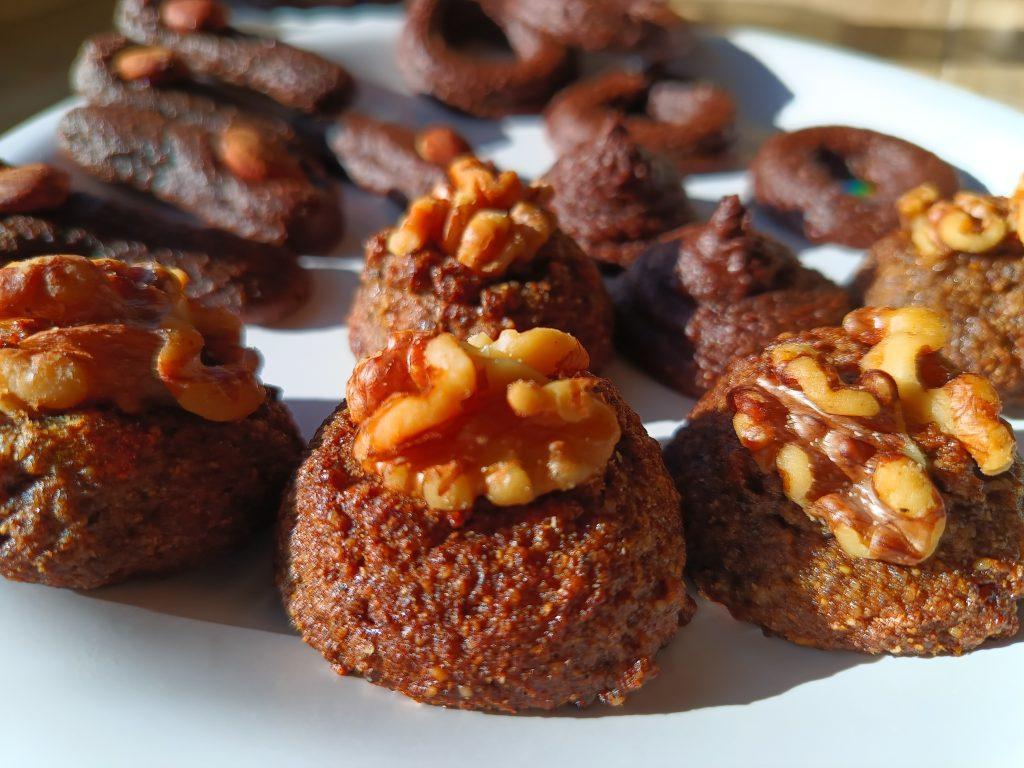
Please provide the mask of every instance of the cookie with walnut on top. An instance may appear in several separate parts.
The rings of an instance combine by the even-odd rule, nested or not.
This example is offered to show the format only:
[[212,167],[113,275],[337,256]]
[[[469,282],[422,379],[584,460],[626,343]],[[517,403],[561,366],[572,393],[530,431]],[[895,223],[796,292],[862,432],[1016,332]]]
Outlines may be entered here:
[[384,351],[359,363],[348,384],[347,399],[320,429],[281,509],[278,579],[289,615],[306,642],[321,652],[339,674],[357,674],[423,702],[466,709],[512,711],[602,700],[615,705],[656,674],[655,653],[690,619],[695,607],[682,581],[685,553],[678,499],[657,445],[611,383],[588,373],[588,355],[576,339],[552,328],[505,330],[496,339],[480,334],[463,343],[448,333],[403,333],[393,336]]
[[548,207],[550,192],[547,186],[526,183],[513,171],[501,171],[474,157],[464,155],[448,166],[446,183],[438,185],[431,194],[414,200],[397,227],[383,230],[367,241],[365,265],[348,321],[350,347],[358,359],[384,350],[391,334],[401,331],[448,332],[463,340],[481,332],[495,338],[505,329],[557,328],[575,336],[587,350],[595,370],[610,358],[612,347],[613,306],[598,269],[574,241],[561,230]]
[[867,303],[891,306],[921,305],[941,310],[950,321],[951,335],[946,354],[957,366],[986,375],[1007,404],[1024,405],[1024,180],[1011,198],[962,191],[946,199],[935,186],[924,185],[903,196],[898,205],[902,226],[873,246],[857,281]]
[[1000,399],[986,378],[960,371],[941,354],[951,331],[940,315],[926,308],[863,308],[848,315],[841,326],[783,335],[760,353],[737,361],[701,400],[666,451],[666,460],[682,495],[690,574],[703,594],[725,605],[735,617],[760,625],[765,632],[808,646],[900,655],[962,654],[989,640],[1018,632],[1017,602],[1024,594],[1024,469],[1010,426],[1000,418]]

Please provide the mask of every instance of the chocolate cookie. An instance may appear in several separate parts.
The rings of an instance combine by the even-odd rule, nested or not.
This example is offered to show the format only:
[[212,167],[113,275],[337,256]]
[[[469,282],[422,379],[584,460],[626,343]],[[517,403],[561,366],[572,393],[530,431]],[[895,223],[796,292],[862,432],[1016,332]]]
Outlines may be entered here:
[[1024,595],[1024,472],[1010,427],[999,418],[999,399],[984,378],[959,372],[940,356],[945,336],[940,316],[925,309],[893,310],[866,308],[851,314],[840,327],[822,328],[780,338],[761,353],[735,362],[698,404],[666,450],[666,460],[683,498],[688,573],[705,596],[726,606],[734,616],[803,646],[916,656],[965,653],[990,638],[1011,637],[1019,628],[1017,601]]
[[67,175],[43,164],[13,168],[0,164],[0,264],[57,252],[96,258],[113,258],[132,264],[156,263],[184,271],[189,278],[185,293],[209,306],[227,308],[239,313],[247,323],[273,323],[286,317],[305,302],[310,292],[309,274],[288,249],[249,242],[227,233],[208,229],[198,229],[153,213],[106,202],[84,192],[69,192]]
[[376,194],[389,196],[403,203],[425,195],[445,179],[444,168],[458,156],[471,152],[468,142],[447,126],[433,126],[418,132],[399,124],[384,122],[349,111],[329,128],[327,136],[328,143],[348,177],[358,186]]
[[924,187],[907,194],[899,203],[903,226],[875,244],[857,281],[866,302],[897,307],[912,305],[926,306],[943,312],[952,328],[946,354],[959,367],[985,375],[1008,403],[1024,404],[1024,246],[1023,239],[1024,184],[1012,199],[962,192],[943,200],[935,187]]
[[106,33],[86,39],[72,68],[71,79],[74,90],[94,106],[117,105],[158,112],[166,118],[210,128],[223,129],[241,120],[256,126],[263,133],[276,136],[284,142],[295,143],[296,134],[288,122],[264,113],[257,114],[240,106],[228,91],[197,79],[182,60],[171,50],[157,46],[136,45],[118,33]]
[[844,126],[823,126],[775,135],[762,145],[750,168],[755,197],[759,204],[783,216],[813,242],[831,242],[864,249],[898,226],[895,203],[902,194],[924,183],[934,184],[943,195],[951,195],[958,187],[955,171],[937,156],[907,141],[874,131]]
[[[554,90],[571,75],[573,62],[568,49],[544,35],[516,21],[487,14],[476,0],[411,0],[405,25],[399,42],[398,65],[408,85],[414,92],[429,95],[453,108],[481,117],[494,117],[539,111]],[[512,49],[509,57],[504,49]]]
[[688,396],[699,396],[714,383],[733,359],[755,352],[780,333],[838,323],[851,306],[846,292],[816,271],[804,267],[785,246],[753,231],[748,213],[736,196],[725,197],[707,225],[688,226],[643,254],[620,279],[613,291],[617,307],[617,332],[620,350],[660,381]]
[[684,20],[663,0],[562,0],[556,3],[549,0],[484,0],[483,5],[493,13],[505,19],[512,19],[547,35],[561,44],[590,51],[610,50],[627,51],[643,47],[664,35],[666,31],[682,25]]
[[693,214],[683,187],[683,175],[663,157],[649,153],[630,139],[626,130],[620,123],[611,123],[594,143],[582,144],[562,156],[543,178],[554,190],[552,207],[563,230],[577,241],[590,257],[607,266],[627,267],[661,235],[692,220]]
[[63,154],[104,181],[128,185],[181,208],[210,225],[259,242],[290,245],[299,250],[322,251],[332,247],[340,234],[340,209],[335,187],[307,157],[293,156],[275,135],[264,133],[251,123],[237,121],[222,129],[172,120],[157,112],[116,106],[93,106],[73,109],[60,122],[58,142]]
[[115,11],[115,22],[119,31],[134,42],[168,49],[194,73],[221,83],[261,94],[284,107],[309,115],[327,114],[343,106],[350,100],[354,87],[353,79],[343,68],[313,53],[295,48],[277,40],[243,33],[229,26],[226,6],[216,0],[122,0]]
[[735,103],[727,92],[711,84],[659,78],[652,74],[613,70],[580,81],[565,88],[552,99],[545,112],[545,122],[548,134],[558,153],[564,153],[581,144],[593,141],[606,127],[609,121],[619,121],[624,125],[631,139],[651,152],[664,155],[685,173],[717,170],[728,164],[735,119]]

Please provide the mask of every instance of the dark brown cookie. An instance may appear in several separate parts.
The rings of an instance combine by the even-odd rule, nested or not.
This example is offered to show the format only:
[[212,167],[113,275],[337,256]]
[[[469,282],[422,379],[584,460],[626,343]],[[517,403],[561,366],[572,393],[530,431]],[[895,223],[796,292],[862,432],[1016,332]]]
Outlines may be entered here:
[[229,26],[227,8],[215,0],[122,0],[115,13],[115,22],[120,32],[136,43],[162,47],[171,51],[195,74],[232,86],[260,93],[284,107],[309,115],[323,115],[342,107],[350,100],[354,87],[353,79],[343,68],[313,53],[295,48],[277,40],[243,33]]
[[259,242],[290,245],[299,250],[321,252],[333,246],[340,233],[341,216],[336,187],[307,158],[293,156],[277,137],[264,133],[250,123],[234,123],[221,130],[170,120],[159,113],[116,106],[91,106],[72,110],[61,120],[58,139],[61,150],[72,160],[104,181],[128,185],[181,208],[210,225]]
[[450,128],[443,126],[430,127],[418,132],[399,124],[384,122],[349,111],[328,129],[327,141],[347,175],[357,186],[379,195],[386,195],[404,203],[427,194],[445,178],[444,169],[455,158],[470,151],[469,143]]
[[626,130],[620,123],[611,123],[594,143],[581,144],[561,157],[543,178],[554,190],[552,207],[563,230],[577,241],[589,256],[607,266],[627,267],[661,235],[693,220],[693,214],[683,186],[683,175],[665,158],[649,153],[630,139]]
[[897,227],[898,219],[895,204],[899,196],[921,184],[932,183],[945,195],[951,195],[958,187],[955,171],[937,156],[905,140],[870,130],[843,126],[823,126],[774,135],[762,145],[750,168],[757,203],[780,214],[813,242],[831,242],[864,249]]
[[729,153],[735,121],[735,105],[731,96],[720,88],[706,83],[661,79],[649,74],[619,70],[613,70],[580,81],[567,87],[554,97],[544,113],[548,135],[559,153],[564,153],[581,144],[593,141],[613,119],[623,124],[632,140],[652,152],[664,155],[685,173],[718,170],[732,161]]
[[71,79],[74,90],[93,105],[117,105],[158,112],[169,119],[220,129],[242,120],[255,125],[263,132],[275,135],[286,142],[295,142],[295,132],[285,120],[240,107],[226,90],[197,80],[186,64],[171,50],[157,46],[136,45],[118,33],[106,33],[86,39],[72,68]]
[[708,224],[688,226],[643,254],[620,279],[612,292],[617,304],[617,332],[620,350],[657,379],[684,394],[698,397],[712,384],[733,359],[755,352],[780,333],[838,323],[851,306],[845,291],[814,270],[808,269],[784,246],[752,230],[749,215],[736,196],[725,197]]
[[[154,213],[103,201],[90,194],[68,191],[67,176],[46,165],[46,189],[63,188],[63,194],[35,195],[33,205],[11,205],[11,196],[5,197],[2,190],[14,186],[6,176],[40,166],[10,168],[0,163],[0,263],[56,253],[76,254],[93,258],[114,258],[133,264],[152,262],[183,270],[189,277],[186,293],[210,306],[229,308],[238,312],[247,323],[273,323],[286,317],[305,302],[310,292],[310,278],[291,250],[250,242],[219,230],[198,229]],[[25,173],[20,173],[25,190]]]
[[902,227],[873,245],[857,282],[866,302],[881,306],[926,306],[944,313],[953,331],[945,354],[958,366],[986,376],[1007,403],[1024,404],[1024,243],[1012,210],[1024,211],[1024,186],[1020,187],[1016,203],[1005,198],[964,192],[943,201],[935,188],[910,192],[900,203],[903,218]]
[[563,0],[556,2],[549,0],[484,0],[483,5],[491,12],[503,18],[511,19],[544,33],[564,45],[589,51],[612,50],[627,51],[643,47],[662,37],[667,30],[681,26],[683,21],[664,0]]
[[453,108],[481,117],[493,117],[539,111],[554,90],[571,75],[573,62],[568,49],[521,23],[487,15],[476,0],[411,0],[408,7],[408,17],[399,42],[398,65],[409,87],[415,92],[431,96]]

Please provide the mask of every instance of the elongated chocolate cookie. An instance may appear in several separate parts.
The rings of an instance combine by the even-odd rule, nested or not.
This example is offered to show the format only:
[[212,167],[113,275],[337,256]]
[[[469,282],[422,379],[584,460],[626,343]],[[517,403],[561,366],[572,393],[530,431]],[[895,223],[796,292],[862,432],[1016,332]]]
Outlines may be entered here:
[[281,140],[242,120],[221,128],[169,119],[156,111],[114,106],[89,106],[71,110],[60,122],[57,141],[63,153],[84,169],[107,182],[127,185],[185,210],[207,224],[251,240],[278,245],[287,244],[300,251],[321,252],[335,243],[341,231],[341,216],[336,189],[326,177],[303,157],[290,154]]
[[354,82],[346,69],[311,52],[295,48],[275,39],[243,33],[229,25],[228,10],[222,3],[211,0],[122,0],[115,13],[115,23],[120,32],[136,43],[157,46],[170,50],[195,73],[222,83],[262,94],[283,106],[310,115],[327,114],[345,105],[353,94]]

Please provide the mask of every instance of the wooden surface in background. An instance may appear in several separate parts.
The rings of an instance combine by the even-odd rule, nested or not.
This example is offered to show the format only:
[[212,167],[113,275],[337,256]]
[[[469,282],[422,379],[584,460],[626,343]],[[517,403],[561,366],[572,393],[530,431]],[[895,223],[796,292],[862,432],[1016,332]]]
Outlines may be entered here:
[[[717,23],[761,26],[860,50],[979,92],[1024,109],[1024,0],[673,0],[688,17]],[[0,132],[10,127],[68,94],[67,70],[83,38],[109,28],[114,0],[0,0]]]

